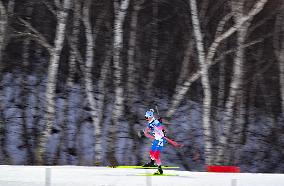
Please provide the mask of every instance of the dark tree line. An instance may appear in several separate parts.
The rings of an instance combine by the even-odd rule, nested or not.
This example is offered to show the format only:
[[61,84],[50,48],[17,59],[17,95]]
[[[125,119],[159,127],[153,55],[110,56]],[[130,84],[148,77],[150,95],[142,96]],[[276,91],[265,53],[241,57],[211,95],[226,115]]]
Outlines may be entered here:
[[[0,162],[4,164],[12,164],[16,162],[10,143],[17,138],[17,153],[24,153],[20,164],[70,164],[74,163],[84,165],[122,164],[119,154],[123,154],[125,163],[139,164],[145,160],[144,145],[135,133],[143,127],[143,114],[146,109],[158,106],[170,133],[174,135],[181,133],[183,139],[191,142],[181,151],[177,150],[169,157],[178,157],[187,170],[189,163],[186,157],[189,153],[192,160],[200,159],[199,164],[232,164],[254,166],[246,160],[250,153],[256,153],[256,159],[274,159],[268,152],[272,150],[279,156],[284,155],[282,148],[284,108],[284,42],[283,2],[279,0],[255,0],[251,1],[239,0],[179,0],[175,1],[165,0],[25,0],[0,0]],[[260,154],[246,150],[254,137],[266,146]],[[192,125],[193,113],[197,113],[198,125]],[[21,131],[15,137],[11,137],[13,131]],[[182,111],[185,105],[188,110],[183,115]],[[185,118],[184,125],[178,122]],[[89,156],[84,153],[88,148]],[[123,147],[119,147],[120,143],[125,143]],[[176,129],[172,123],[180,128]],[[196,134],[201,132],[202,136]]]

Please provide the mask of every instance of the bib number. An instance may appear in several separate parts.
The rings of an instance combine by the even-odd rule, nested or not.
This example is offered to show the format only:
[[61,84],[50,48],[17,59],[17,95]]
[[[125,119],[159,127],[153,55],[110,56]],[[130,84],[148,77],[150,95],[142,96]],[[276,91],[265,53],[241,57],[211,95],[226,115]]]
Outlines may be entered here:
[[163,146],[163,141],[159,141],[158,146]]

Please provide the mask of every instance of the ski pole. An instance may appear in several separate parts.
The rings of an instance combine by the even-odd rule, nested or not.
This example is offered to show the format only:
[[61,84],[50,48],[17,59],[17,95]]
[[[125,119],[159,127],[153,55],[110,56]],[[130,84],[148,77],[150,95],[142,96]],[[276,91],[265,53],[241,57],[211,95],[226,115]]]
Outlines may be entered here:
[[169,138],[165,137],[164,137],[167,141],[175,147],[180,148],[184,146],[183,144],[180,144]]

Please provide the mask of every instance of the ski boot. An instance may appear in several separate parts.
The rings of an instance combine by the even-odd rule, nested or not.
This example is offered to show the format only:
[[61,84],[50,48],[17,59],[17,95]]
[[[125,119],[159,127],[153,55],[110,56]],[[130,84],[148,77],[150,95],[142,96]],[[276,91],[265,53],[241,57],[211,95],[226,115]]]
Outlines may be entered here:
[[151,161],[147,163],[146,162],[143,166],[142,164],[142,167],[156,167],[154,162],[155,161],[151,159]]
[[163,170],[162,170],[161,166],[162,165],[158,166],[158,170],[153,174],[155,175],[162,175],[163,174]]

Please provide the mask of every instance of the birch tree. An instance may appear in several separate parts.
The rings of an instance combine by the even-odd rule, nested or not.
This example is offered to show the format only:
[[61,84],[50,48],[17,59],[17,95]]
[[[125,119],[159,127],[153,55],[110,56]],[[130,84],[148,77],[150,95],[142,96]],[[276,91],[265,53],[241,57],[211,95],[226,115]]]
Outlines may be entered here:
[[[76,61],[77,61],[82,72],[83,79],[82,83],[84,87],[84,92],[86,96],[88,105],[89,107],[93,125],[94,125],[94,138],[95,136],[94,145],[94,164],[97,165],[101,164],[102,157],[101,140],[101,123],[103,116],[103,106],[106,92],[105,85],[107,77],[109,71],[109,67],[111,59],[110,57],[112,53],[112,48],[108,46],[106,48],[110,49],[106,53],[105,61],[101,69],[100,76],[98,83],[98,87],[99,93],[95,95],[94,90],[95,83],[93,80],[93,75],[94,59],[96,43],[96,39],[100,31],[100,29],[109,11],[103,11],[100,15],[99,13],[97,17],[94,25],[92,27],[91,20],[91,16],[90,14],[92,1],[88,1],[84,2],[83,13],[81,17],[80,9],[79,5],[75,5],[75,13],[77,17],[78,15],[80,20],[74,19],[74,25],[72,37],[67,37],[70,42],[70,46],[71,50],[70,61],[74,64],[70,64],[70,68],[76,67]],[[84,27],[86,41],[85,58],[84,60],[81,54],[79,48],[78,38],[80,21],[82,19]],[[74,150],[75,143],[70,147]],[[76,141],[77,137],[73,138],[72,142]]]
[[114,29],[113,33],[114,37],[113,46],[113,57],[114,79],[115,88],[114,93],[114,104],[113,108],[112,119],[109,131],[109,139],[107,148],[108,158],[111,164],[117,164],[117,161],[115,157],[115,150],[116,132],[118,125],[119,120],[123,113],[124,108],[124,91],[122,81],[122,70],[121,57],[121,53],[123,46],[123,27],[125,18],[129,4],[129,0],[122,0],[121,2],[117,0],[115,0],[114,3],[114,14],[115,12],[114,21]]
[[10,38],[9,34],[10,22],[10,18],[13,14],[14,12],[15,0],[9,0],[6,7],[5,5],[3,1],[4,0],[1,0],[0,3],[0,62],[1,66],[0,68],[2,68],[3,53],[8,43]]
[[[137,40],[138,24],[138,19],[139,11],[140,11],[145,0],[140,0],[138,1],[134,1],[133,9],[131,13],[130,30],[129,39],[128,44],[129,42],[129,47],[127,53],[127,81],[126,85],[127,89],[127,93],[126,112],[129,119],[129,134],[131,138],[132,140],[133,138],[133,147],[131,148],[126,149],[125,153],[130,153],[132,152],[134,157],[138,160],[133,162],[141,162],[141,156],[138,148],[135,148],[138,146],[138,142],[137,135],[135,129],[134,123],[136,123],[135,118],[135,116],[138,111],[137,106],[133,104],[137,101],[138,86],[137,88],[138,76],[137,66],[135,62]],[[130,158],[125,155],[126,159]],[[134,152],[130,149],[135,149]]]
[[[2,100],[4,97],[1,93],[0,98],[1,99],[0,106],[0,139],[0,162],[6,164],[10,164],[11,162],[10,155],[8,154],[7,143],[7,138],[6,140],[7,132],[6,134],[7,128],[7,124],[5,120],[4,112],[4,106]],[[3,88],[2,90],[0,92],[2,92],[3,92]],[[1,87],[3,87],[2,85]]]
[[[22,114],[22,118],[23,133],[22,137],[23,142],[23,146],[26,147],[27,155],[26,163],[29,165],[33,165],[35,163],[35,159],[33,151],[32,140],[33,135],[32,134],[28,129],[29,127],[27,119],[27,109],[26,109],[29,104],[27,98],[29,95],[29,91],[27,87],[28,78],[27,76],[28,70],[27,70],[30,64],[29,63],[31,41],[28,37],[24,39],[22,49],[22,67],[23,71],[22,72],[19,76],[19,80],[21,83],[21,98],[22,110],[21,108]],[[32,3],[28,5],[27,4],[26,12],[27,11],[26,15],[29,17],[32,15],[33,9],[34,4]]]
[[[70,49],[70,53],[68,63],[69,61],[68,66],[69,72],[66,84],[67,87],[67,91],[65,97],[65,105],[69,110],[69,114],[72,109],[69,103],[71,103],[72,99],[70,96],[69,92],[73,90],[72,89],[74,84],[74,78],[77,71],[77,65],[79,60],[83,60],[79,57],[81,59],[77,59],[78,54],[77,52],[77,48],[79,44],[79,40],[80,28],[82,16],[82,5],[81,1],[78,2],[74,3],[73,10],[72,32],[69,38],[67,36],[67,38],[69,42]],[[64,137],[70,139],[66,141],[66,145],[68,150],[67,159],[67,163],[71,165],[71,156],[75,153],[73,153],[76,148],[76,137],[77,133],[72,134],[71,132],[68,132],[67,136]],[[70,127],[66,124],[66,130],[69,131]],[[66,117],[67,122],[69,122],[67,118]],[[65,134],[60,134],[63,135]]]
[[70,46],[69,65],[69,70],[70,72],[67,79],[67,86],[71,88],[74,82],[74,78],[76,71],[77,63],[76,63],[78,60],[76,56],[77,56],[76,50],[75,49],[77,45],[78,47],[79,41],[80,28],[82,16],[82,5],[81,1],[77,1],[79,2],[74,3],[73,10],[73,22],[72,32],[69,40]]
[[279,8],[279,12],[277,15],[275,25],[274,43],[274,47],[275,55],[278,61],[279,69],[279,81],[281,98],[281,102],[282,118],[284,118],[284,22],[284,16],[283,12],[284,8],[284,4],[283,1],[280,9]]
[[[219,146],[217,155],[218,159],[218,163],[222,163],[229,164],[228,156],[226,156],[226,151],[228,147],[229,141],[228,143],[229,136],[234,135],[231,133],[233,126],[233,118],[234,106],[236,103],[236,99],[241,90],[242,83],[244,70],[244,60],[245,50],[243,46],[246,40],[248,29],[253,17],[250,18],[238,28],[237,33],[237,51],[234,60],[233,72],[232,79],[230,85],[230,89],[228,97],[225,104],[225,111],[223,121],[224,121],[223,132],[219,139]],[[234,21],[238,24],[246,14],[244,11],[244,1],[242,0],[232,2],[232,8],[234,15]]]
[[[207,68],[209,68],[217,62],[214,58],[216,54],[218,48],[222,42],[228,38],[233,34],[245,23],[249,20],[251,19],[262,10],[263,6],[266,4],[267,0],[258,0],[254,5],[252,9],[239,21],[233,25],[221,34],[215,36],[213,41],[209,47],[206,51],[205,56],[206,62],[209,67]],[[201,76],[201,70],[198,70],[198,71],[190,75],[187,79],[181,86],[177,86],[175,90],[175,93],[172,98],[169,108],[167,112],[167,117],[171,117],[181,102],[188,91],[192,83],[199,79]],[[227,20],[229,19],[224,19]]]
[[[106,89],[107,91],[106,84],[108,79],[107,77],[109,74],[110,70],[109,68],[111,64],[111,58],[113,51],[112,43],[110,42],[105,45],[106,51],[104,60],[100,71],[100,75],[98,80],[97,87],[98,92],[95,96],[96,102],[94,115],[95,114],[93,123],[95,128],[94,134],[95,138],[94,151],[95,156],[94,159],[94,165],[101,165],[102,163],[102,146],[101,148],[102,142],[102,130],[101,132],[103,118],[104,114],[104,106],[106,94]],[[94,48],[96,51],[97,44],[96,40],[98,37],[102,27],[104,24],[107,28],[107,31],[105,35],[106,39],[111,41],[112,36],[110,36],[112,32],[111,31],[111,27],[109,23],[104,23],[109,16],[108,16],[110,12],[109,13],[108,7],[110,3],[107,3],[105,7],[106,7],[107,11],[102,11],[97,17],[95,23],[93,27],[93,38]]]
[[199,21],[198,14],[197,5],[195,0],[190,0],[191,14],[192,21],[196,44],[198,54],[198,58],[201,72],[201,79],[203,90],[204,95],[203,102],[203,112],[202,121],[203,127],[204,141],[205,161],[206,165],[210,165],[212,162],[212,139],[210,118],[211,110],[211,89],[209,80],[208,65],[206,64],[204,46],[202,34]]
[[6,148],[7,143],[6,142],[6,124],[4,116],[4,105],[3,101],[4,97],[3,92],[3,68],[4,66],[3,61],[3,57],[4,51],[6,47],[9,42],[10,37],[9,33],[10,23],[10,17],[13,15],[14,11],[15,0],[9,0],[6,7],[3,1],[4,0],[1,0],[0,3],[0,88],[1,86],[0,95],[0,151],[3,156],[3,157],[0,156],[1,160],[2,159],[4,163],[10,164],[11,162],[8,152]]
[[5,43],[5,37],[7,26],[7,24],[8,18],[6,9],[2,0],[0,2],[0,59],[1,69],[2,67],[2,61],[3,51],[6,44]]
[[[153,16],[151,34],[152,32],[152,41],[150,58],[149,69],[146,85],[146,90],[147,94],[151,94],[152,90],[151,89],[153,86],[154,81],[156,72],[155,72],[157,60],[158,52],[158,1],[156,0],[152,0],[152,12]],[[150,97],[151,97],[151,95],[147,95]]]
[[97,119],[97,111],[96,113],[97,104],[95,100],[94,93],[94,87],[93,89],[94,84],[92,74],[94,55],[94,44],[95,42],[93,36],[93,32],[91,24],[90,15],[90,9],[91,1],[89,0],[84,4],[83,11],[83,22],[85,27],[86,43],[86,52],[85,71],[84,69],[85,75],[85,85],[88,102],[91,109],[91,116],[94,124],[95,132],[94,130],[95,138],[95,150],[97,162],[101,161],[102,146],[101,148],[101,128],[99,123],[95,122]]
[[0,96],[0,148],[1,152],[0,161],[6,163],[8,163],[7,160],[4,160],[4,157],[8,157],[7,151],[5,150],[6,148],[5,141],[6,127],[5,129],[6,124],[5,123],[4,124],[5,120],[3,112],[4,110],[3,99],[4,97],[2,93],[3,91],[3,85],[2,78],[3,80],[2,71],[3,66],[2,61],[3,52],[4,42],[4,37],[7,21],[7,17],[6,10],[4,6],[3,1],[0,1],[0,43],[0,81],[1,85]]
[[189,74],[189,67],[191,56],[193,52],[193,43],[194,45],[193,39],[190,38],[187,43],[185,52],[182,63],[179,76],[177,82],[178,85],[182,85],[184,81]]
[[130,107],[134,109],[133,105],[135,96],[138,92],[136,84],[138,79],[137,75],[137,71],[135,61],[135,56],[137,41],[138,21],[138,15],[141,8],[142,2],[143,4],[145,0],[134,1],[133,9],[131,17],[130,27],[129,42],[128,40],[129,46],[129,48],[127,52],[127,57],[128,61],[127,66],[127,89],[128,103],[129,107]]
[[45,123],[44,130],[40,138],[40,139],[37,151],[37,160],[38,164],[42,164],[45,162],[44,157],[45,154],[47,149],[46,150],[46,145],[52,129],[55,115],[55,92],[57,80],[57,75],[59,64],[60,57],[63,46],[65,36],[66,28],[66,23],[68,15],[68,12],[71,6],[71,0],[64,0],[62,6],[62,10],[61,8],[57,15],[57,20],[56,33],[54,41],[54,47],[51,52],[51,53],[48,70],[48,76],[46,90],[46,104]]

